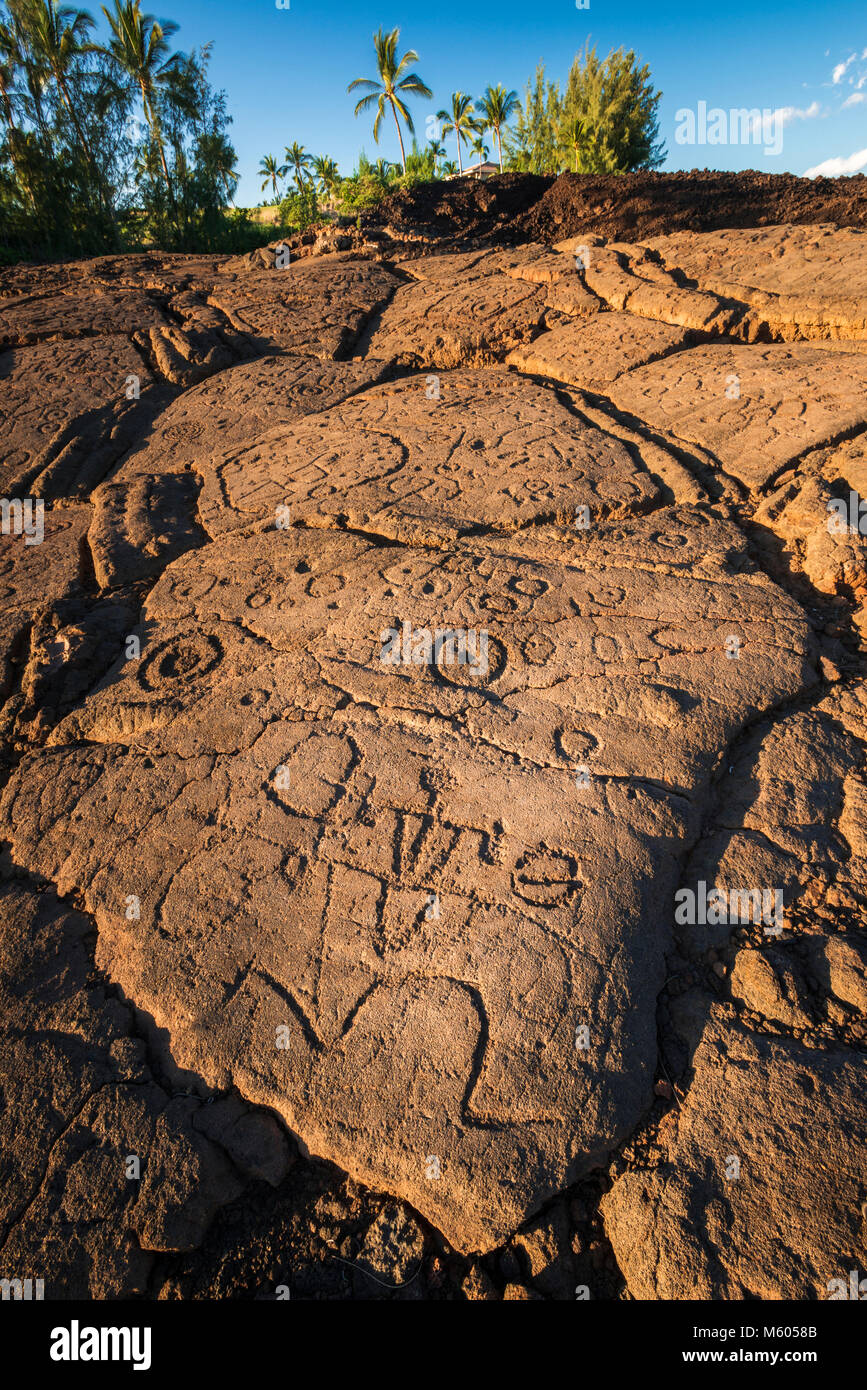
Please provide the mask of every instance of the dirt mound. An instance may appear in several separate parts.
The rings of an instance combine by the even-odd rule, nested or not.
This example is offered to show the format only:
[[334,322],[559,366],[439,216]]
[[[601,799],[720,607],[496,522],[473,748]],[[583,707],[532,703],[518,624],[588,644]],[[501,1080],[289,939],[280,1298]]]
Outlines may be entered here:
[[609,238],[631,240],[683,230],[699,231],[783,224],[831,223],[851,227],[867,227],[867,177],[860,175],[839,179],[811,179],[749,171],[739,173],[695,170],[675,173],[640,172],[605,176],[564,174],[557,177],[510,173],[482,182],[470,179],[422,184],[391,195],[362,219],[364,227],[387,226],[406,240],[431,238],[451,245],[480,240],[510,245],[528,241],[553,242],[583,230]]
[[470,179],[430,182],[391,194],[361,221],[364,226],[389,226],[403,234],[414,231],[423,235],[457,241],[494,235],[499,240],[506,239],[509,227],[518,219],[530,212],[554,182],[553,177],[528,174],[503,174],[484,181]]
[[750,171],[737,173],[703,170],[662,174],[647,172],[607,176],[561,175],[532,208],[509,229],[516,241],[534,240],[555,241],[585,229],[613,239],[635,239],[682,230],[707,231],[729,227],[750,227],[777,224],[833,223],[853,227],[867,227],[867,177],[862,175],[839,179],[809,179]]

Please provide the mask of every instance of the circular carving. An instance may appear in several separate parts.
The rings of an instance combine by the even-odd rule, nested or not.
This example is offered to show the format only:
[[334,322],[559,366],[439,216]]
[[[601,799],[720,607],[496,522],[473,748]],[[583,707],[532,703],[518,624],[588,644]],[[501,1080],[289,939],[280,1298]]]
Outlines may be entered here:
[[187,684],[205,675],[215,668],[223,654],[215,636],[198,633],[177,635],[160,644],[150,653],[141,666],[138,677],[139,682],[145,690],[155,691],[177,683]]
[[507,655],[505,647],[499,640],[488,635],[485,649],[481,641],[481,634],[475,634],[475,642],[469,641],[465,645],[466,659],[462,661],[456,659],[456,650],[445,646],[439,652],[433,669],[436,676],[454,686],[467,689],[485,688],[498,680],[507,665]]

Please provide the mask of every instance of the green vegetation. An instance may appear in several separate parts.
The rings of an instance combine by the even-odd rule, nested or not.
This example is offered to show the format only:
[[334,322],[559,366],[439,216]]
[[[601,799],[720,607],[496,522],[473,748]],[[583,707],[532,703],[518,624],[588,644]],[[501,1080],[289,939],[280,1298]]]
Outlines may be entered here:
[[230,206],[238,181],[224,93],[213,91],[208,80],[210,44],[188,54],[171,49],[176,25],[158,22],[141,10],[140,0],[118,0],[102,10],[108,35],[104,43],[95,42],[92,14],[51,0],[6,0],[0,9],[0,256],[5,260],[110,252],[148,245],[177,249],[244,249],[259,242],[253,221]]
[[153,246],[174,250],[245,251],[306,227],[324,215],[357,218],[393,190],[463,173],[465,146],[477,163],[488,159],[490,134],[501,171],[616,173],[659,166],[665,155],[658,139],[658,94],[633,51],[615,50],[604,61],[589,46],[575,57],[564,91],[539,66],[522,99],[498,83],[477,99],[458,91],[437,114],[438,130],[423,149],[418,145],[408,99],[433,95],[414,66],[420,61],[415,50],[398,53],[399,29],[373,35],[376,77],[354,79],[347,91],[363,91],[354,113],[374,112],[373,137],[379,143],[383,119],[391,116],[398,135],[400,164],[361,156],[347,178],[327,154],[313,155],[296,141],[285,147],[283,164],[272,154],[263,155],[257,174],[275,212],[270,220],[232,205],[239,178],[224,93],[213,90],[208,79],[210,43],[187,54],[172,47],[177,26],[142,12],[140,0],[115,0],[102,8],[105,40],[97,43],[93,15],[55,0],[0,0],[0,260],[95,254]]
[[469,140],[471,135],[480,135],[482,128],[480,120],[474,113],[473,98],[460,92],[452,94],[451,110],[441,109],[437,114],[437,118],[441,123],[441,134],[443,138],[451,134],[455,135],[457,147],[459,172],[463,172],[462,153],[462,145]]
[[405,70],[419,60],[415,50],[409,50],[402,58],[398,58],[397,47],[400,32],[398,28],[385,35],[381,28],[374,36],[378,80],[359,78],[349,84],[348,92],[358,88],[367,89],[367,94],[359,100],[355,108],[355,117],[375,103],[377,110],[373,128],[374,141],[378,143],[381,124],[387,102],[393,115],[399,139],[403,173],[407,173],[407,163],[399,116],[402,116],[410,133],[414,135],[413,119],[403,98],[414,95],[432,99],[433,93],[416,73]]
[[579,173],[613,174],[658,167],[665,159],[665,149],[659,142],[657,110],[662,94],[653,90],[648,66],[639,66],[634,51],[615,50],[602,62],[594,49],[587,47],[575,57],[563,95],[557,83],[546,81],[544,66],[538,66],[534,80],[528,83],[509,148],[509,167],[517,170],[541,173],[571,169]]

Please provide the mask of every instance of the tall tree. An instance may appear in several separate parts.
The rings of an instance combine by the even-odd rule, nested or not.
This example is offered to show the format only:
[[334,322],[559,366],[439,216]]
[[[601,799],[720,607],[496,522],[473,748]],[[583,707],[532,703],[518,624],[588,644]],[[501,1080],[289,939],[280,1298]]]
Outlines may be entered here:
[[333,199],[340,182],[338,166],[332,158],[325,156],[318,156],[313,159],[312,172],[318,189],[325,197]]
[[471,147],[472,153],[476,155],[480,165],[487,160],[489,152],[489,148],[484,141],[484,136],[481,132],[472,143]]
[[59,4],[57,0],[27,0],[21,12],[23,24],[34,51],[54,80],[93,179],[103,210],[110,222],[116,246],[119,246],[119,235],[114,215],[112,194],[85,131],[71,85],[76,67],[86,55],[95,49],[88,36],[94,27],[94,20],[88,12]]
[[234,197],[240,178],[240,172],[236,166],[236,153],[230,141],[224,133],[217,131],[210,131],[200,135],[196,142],[196,153],[197,161],[204,173],[212,179],[214,183],[224,191],[227,200],[234,204]]
[[261,186],[262,192],[271,183],[273,192],[276,197],[278,182],[284,175],[286,166],[279,166],[274,156],[269,154],[264,157],[261,161],[258,173],[264,176]]
[[416,72],[406,70],[419,61],[418,54],[410,49],[400,58],[397,52],[400,29],[396,28],[385,35],[381,27],[374,36],[378,80],[357,78],[348,85],[348,93],[357,88],[366,89],[368,93],[357,102],[354,113],[356,117],[375,103],[377,108],[373,129],[374,141],[379,144],[379,133],[387,102],[391,109],[397,130],[400,147],[403,173],[406,173],[406,155],[399,117],[403,117],[410,135],[415,133],[412,117],[404,99],[407,96],[420,96],[430,99],[433,93]]
[[25,156],[25,145],[26,137],[17,120],[14,103],[16,95],[16,80],[22,65],[22,57],[17,33],[14,26],[4,21],[0,23],[0,106],[7,129],[7,144],[12,165],[19,184],[26,196],[34,213],[38,207]]
[[87,37],[94,24],[92,16],[85,11],[59,5],[56,0],[29,0],[21,9],[21,17],[36,60],[41,59],[46,72],[50,73],[56,84],[80,144],[89,162],[93,157],[70,93],[69,72],[77,60],[91,48]]
[[296,141],[284,151],[287,163],[287,168],[294,170],[296,183],[299,193],[303,192],[309,171],[313,163],[313,156],[306,151],[304,147]]
[[160,92],[176,80],[178,66],[185,62],[183,54],[171,52],[168,41],[179,28],[174,22],[159,23],[150,15],[141,13],[140,0],[114,0],[114,12],[102,7],[112,35],[107,48],[100,49],[113,59],[122,73],[140,95],[144,114],[159,160],[175,224],[179,226],[178,207],[168,167],[159,109]]
[[507,91],[500,83],[495,86],[489,86],[478,103],[478,109],[488,128],[494,132],[497,145],[500,169],[503,170],[502,133],[513,116],[520,109],[520,102],[516,91]]
[[573,160],[573,172],[578,172],[580,159],[583,151],[587,149],[589,137],[586,120],[573,114],[564,118],[560,130],[561,140],[572,154]]
[[453,93],[451,111],[443,109],[437,113],[437,118],[442,124],[441,134],[443,138],[454,132],[456,137],[459,173],[463,173],[462,158],[462,144],[469,141],[471,135],[479,134],[480,124],[476,116],[472,97],[459,91]]
[[[666,152],[659,140],[658,109],[662,94],[653,88],[648,65],[639,66],[635,51],[613,50],[603,62],[594,49],[586,45],[584,50],[576,55],[569,76],[558,127],[559,144],[564,154],[576,153],[576,170],[587,173],[617,173],[658,167],[664,161]],[[576,149],[571,139],[576,119],[583,124],[583,137]]]
[[557,133],[562,115],[562,102],[557,84],[546,80],[544,64],[538,64],[534,78],[527,83],[523,102],[519,104],[514,130],[508,142],[510,166],[521,171],[543,174],[555,171],[560,167],[560,153]]

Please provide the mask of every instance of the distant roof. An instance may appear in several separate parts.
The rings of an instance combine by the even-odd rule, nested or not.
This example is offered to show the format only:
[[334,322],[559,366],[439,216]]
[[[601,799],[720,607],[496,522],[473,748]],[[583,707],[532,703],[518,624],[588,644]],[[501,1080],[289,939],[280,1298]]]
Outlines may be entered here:
[[468,166],[463,169],[462,173],[450,175],[451,178],[460,177],[466,177],[470,175],[499,173],[499,164],[489,162],[482,162]]

